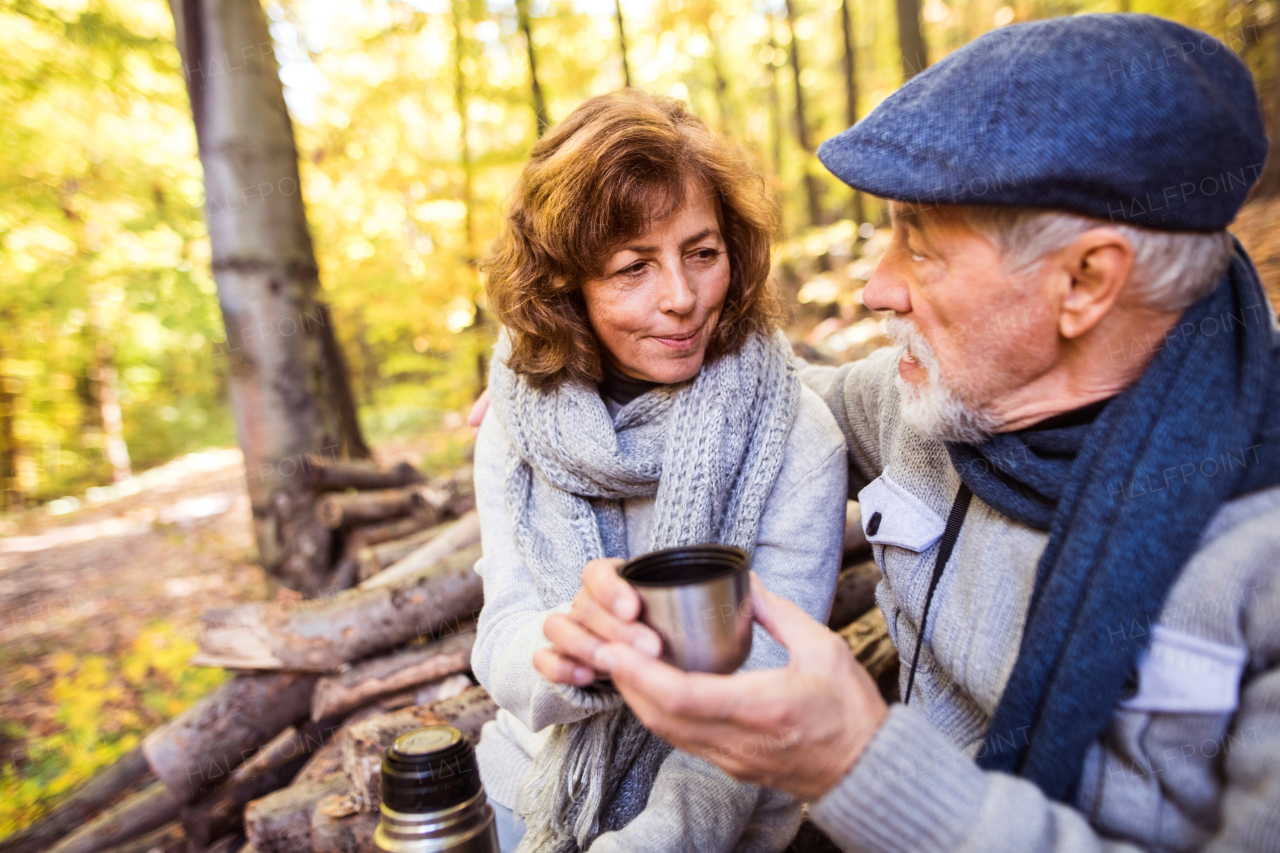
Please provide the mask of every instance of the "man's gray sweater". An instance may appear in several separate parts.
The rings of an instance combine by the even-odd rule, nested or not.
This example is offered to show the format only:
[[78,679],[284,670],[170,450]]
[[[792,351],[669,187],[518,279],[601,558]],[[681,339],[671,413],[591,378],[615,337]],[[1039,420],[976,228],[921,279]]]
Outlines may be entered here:
[[[979,768],[974,759],[1018,654],[1026,609],[1047,535],[996,512],[975,496],[932,602],[910,707],[896,703],[868,748],[836,787],[810,806],[814,820],[845,849],[905,853],[945,851],[1031,853],[1091,851],[1280,851],[1280,487],[1240,497],[1221,506],[1172,589],[1158,618],[1147,624],[1114,625],[1095,639],[1100,646],[1142,635],[1151,641],[1125,697],[1116,708],[1109,725],[1087,751],[1073,807],[1049,800],[1029,781]],[[939,540],[960,481],[943,444],[919,434],[903,421],[895,380],[898,349],[887,349],[843,368],[808,368],[802,378],[823,395],[847,438],[851,491],[858,491],[864,521],[880,512],[879,528],[869,537],[883,577],[876,596],[904,662],[914,649]],[[1117,484],[1127,500],[1143,501],[1141,485]]]

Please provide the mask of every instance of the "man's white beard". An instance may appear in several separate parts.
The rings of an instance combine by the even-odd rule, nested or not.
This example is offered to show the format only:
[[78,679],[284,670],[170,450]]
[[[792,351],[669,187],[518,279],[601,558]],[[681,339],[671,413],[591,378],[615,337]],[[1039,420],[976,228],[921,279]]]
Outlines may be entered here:
[[892,317],[885,322],[885,335],[912,356],[927,373],[927,381],[922,384],[909,383],[898,373],[895,378],[900,393],[903,416],[909,425],[928,436],[940,440],[968,444],[980,444],[994,433],[1001,424],[997,418],[965,402],[957,392],[947,385],[942,375],[937,357],[926,339],[910,321],[900,317]]

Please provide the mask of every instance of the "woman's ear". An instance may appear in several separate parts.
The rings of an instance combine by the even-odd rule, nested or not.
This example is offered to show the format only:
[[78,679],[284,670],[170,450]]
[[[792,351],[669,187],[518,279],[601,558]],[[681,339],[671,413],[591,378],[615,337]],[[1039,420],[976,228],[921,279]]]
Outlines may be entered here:
[[1134,250],[1128,239],[1115,229],[1103,227],[1088,231],[1058,253],[1058,261],[1071,280],[1060,305],[1058,326],[1060,334],[1066,339],[1075,339],[1085,334],[1110,312],[1122,294],[1133,266]]

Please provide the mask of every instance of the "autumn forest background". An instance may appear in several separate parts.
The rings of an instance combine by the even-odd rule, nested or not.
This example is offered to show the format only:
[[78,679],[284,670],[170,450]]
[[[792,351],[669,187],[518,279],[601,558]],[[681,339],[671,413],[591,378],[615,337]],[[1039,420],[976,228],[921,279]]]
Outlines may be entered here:
[[[498,230],[506,194],[538,134],[586,98],[628,85],[686,100],[697,115],[752,150],[782,196],[785,238],[776,250],[776,276],[793,310],[790,332],[798,348],[814,358],[849,360],[876,344],[879,326],[857,298],[887,240],[881,203],[853,193],[821,167],[812,151],[872,109],[908,77],[989,29],[1032,19],[1089,12],[1136,11],[1166,16],[1213,33],[1246,60],[1256,76],[1269,127],[1280,127],[1280,10],[1269,0],[469,0],[267,0],[261,7],[266,35],[250,53],[214,50],[193,64],[174,20],[200,3],[157,0],[0,0],[0,713],[0,837],[31,822],[57,798],[134,746],[148,728],[178,712],[218,683],[221,671],[189,667],[196,616],[207,605],[305,596],[258,568],[261,533],[252,529],[232,391],[246,337],[278,340],[315,329],[326,374],[317,395],[333,394],[335,452],[444,473],[465,462],[471,437],[463,418],[480,390],[495,327],[486,310],[477,262]],[[296,145],[297,173],[280,169],[230,195],[206,198],[207,138],[198,143],[192,102],[263,68],[277,71]],[[211,230],[269,235],[278,203],[304,210],[314,257],[306,305],[290,322],[228,331]],[[1270,226],[1280,171],[1272,160],[1237,227],[1274,293],[1280,257]]]

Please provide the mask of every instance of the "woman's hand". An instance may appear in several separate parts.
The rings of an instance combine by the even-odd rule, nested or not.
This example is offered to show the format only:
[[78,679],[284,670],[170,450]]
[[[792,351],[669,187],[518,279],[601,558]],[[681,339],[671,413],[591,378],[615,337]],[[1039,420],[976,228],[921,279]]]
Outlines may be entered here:
[[641,601],[635,590],[616,573],[623,560],[599,559],[588,562],[581,573],[583,587],[574,599],[569,614],[551,613],[544,622],[544,634],[553,643],[552,647],[537,650],[532,658],[535,668],[552,682],[584,686],[596,679],[598,674],[592,663],[596,650],[609,642],[623,642],[652,657],[661,654],[661,641],[656,632],[638,621]]

